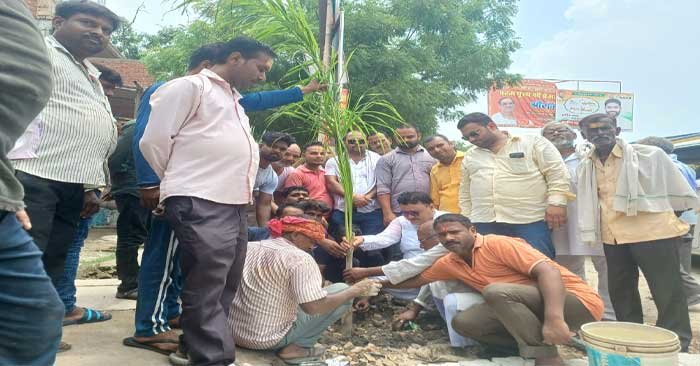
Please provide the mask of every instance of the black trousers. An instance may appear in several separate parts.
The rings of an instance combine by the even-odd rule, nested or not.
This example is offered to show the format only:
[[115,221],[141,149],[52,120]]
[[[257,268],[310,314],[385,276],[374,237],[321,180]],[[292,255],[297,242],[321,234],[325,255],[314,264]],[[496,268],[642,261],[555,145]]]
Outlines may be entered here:
[[678,247],[681,243],[681,237],[629,244],[604,245],[604,249],[608,268],[608,281],[611,300],[617,320],[626,322],[643,323],[643,310],[640,295],[638,288],[639,270],[644,274],[649,287],[658,312],[657,326],[673,331],[679,336],[682,348],[686,353],[692,337],[686,297],[681,279]]
[[67,252],[75,234],[83,205],[84,197],[84,190],[82,184],[60,182],[42,178],[19,171],[17,171],[16,176],[24,186],[26,210],[32,223],[32,228],[29,232],[36,244],[43,253],[42,258],[45,270],[55,286],[63,274]]
[[228,325],[228,314],[241,278],[247,250],[247,228],[246,205],[231,205],[218,203],[193,197],[176,196],[167,198],[165,202],[165,216],[173,229],[181,250],[180,259],[183,284],[181,295],[182,305],[181,325],[184,335],[184,340],[191,361],[195,366],[204,365],[210,366],[229,365],[235,360],[235,346],[232,334]]
[[121,282],[117,291],[124,292],[138,288],[138,273],[139,269],[138,260],[138,247],[145,242],[147,235],[147,226],[150,220],[151,212],[139,204],[139,198],[130,194],[116,194],[114,198],[119,212],[119,216],[117,222],[117,240],[116,257],[117,273],[118,277]]

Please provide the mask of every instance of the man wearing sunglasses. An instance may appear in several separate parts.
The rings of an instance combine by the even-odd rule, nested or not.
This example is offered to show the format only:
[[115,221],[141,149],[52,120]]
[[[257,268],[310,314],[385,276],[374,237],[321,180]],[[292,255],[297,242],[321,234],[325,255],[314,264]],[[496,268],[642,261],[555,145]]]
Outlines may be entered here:
[[[383,216],[376,199],[376,186],[375,169],[380,156],[367,149],[367,139],[361,131],[351,131],[345,136],[344,141],[349,157],[349,162],[352,173],[353,199],[351,204],[346,205],[344,198],[344,190],[340,180],[337,157],[332,158],[327,161],[325,171],[326,185],[334,200],[334,209],[329,220],[331,231],[337,227],[344,227],[344,213],[347,208],[353,210],[353,224],[357,224],[364,235],[372,235],[380,233],[384,228],[382,222]],[[384,259],[380,251],[359,251],[355,253],[362,266],[376,266],[384,264]],[[336,259],[344,262],[344,258]]]
[[569,174],[562,158],[555,146],[542,136],[536,135],[513,136],[504,131],[500,131],[492,119],[483,113],[471,113],[461,119],[457,127],[462,132],[463,138],[476,146],[465,155],[462,165],[462,177],[459,196],[459,202],[462,214],[474,222],[480,234],[495,234],[521,238],[550,258],[554,258],[555,251],[551,238],[551,230],[566,225],[566,214],[567,198],[570,194]]
[[[400,247],[403,259],[413,258],[425,252],[418,239],[418,227],[422,224],[446,213],[446,212],[436,210],[429,194],[424,192],[407,192],[401,194],[398,198],[401,215],[393,220],[384,231],[376,235],[370,235],[356,236],[353,243],[354,246],[366,251],[386,248],[398,242]],[[404,300],[414,300],[418,294],[419,289],[389,290],[393,296]],[[352,278],[351,274],[346,272],[346,277]],[[350,244],[344,241],[345,246]]]

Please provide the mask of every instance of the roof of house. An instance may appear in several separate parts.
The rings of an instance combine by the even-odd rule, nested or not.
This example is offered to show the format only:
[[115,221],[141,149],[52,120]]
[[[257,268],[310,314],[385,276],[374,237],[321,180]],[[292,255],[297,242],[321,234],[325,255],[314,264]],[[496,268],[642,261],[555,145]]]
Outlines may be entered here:
[[666,137],[668,139],[674,144],[674,152],[678,157],[678,159],[686,163],[700,164],[700,132],[686,134]]
[[136,88],[135,82],[143,88],[150,86],[155,80],[148,72],[144,64],[137,60],[110,58],[90,58],[90,62],[101,64],[117,72],[121,75],[123,82],[123,86],[129,88]]

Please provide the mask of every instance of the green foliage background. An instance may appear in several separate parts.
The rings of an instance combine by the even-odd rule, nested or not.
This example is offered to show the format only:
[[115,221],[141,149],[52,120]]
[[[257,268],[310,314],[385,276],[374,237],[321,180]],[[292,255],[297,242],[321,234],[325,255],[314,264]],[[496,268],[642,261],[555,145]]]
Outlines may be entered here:
[[[517,0],[345,0],[342,6],[345,11],[345,51],[353,54],[348,67],[352,103],[359,96],[372,93],[380,94],[395,106],[405,120],[417,124],[426,135],[435,132],[439,119],[452,120],[458,118],[456,107],[474,100],[478,94],[497,84],[517,82],[519,76],[507,73],[513,52],[520,47],[513,29],[512,19],[517,12]],[[155,35],[139,34],[128,26],[114,36],[114,43],[126,56],[143,60],[152,74],[160,81],[184,75],[189,54],[203,44],[230,39],[237,35],[246,34],[246,29],[238,29],[227,20],[220,8],[222,4],[236,11],[236,1],[216,0],[195,0],[187,10],[196,12],[199,19],[186,26],[164,28]],[[299,61],[293,58],[297,56],[282,52],[265,84],[258,89],[277,89],[292,86],[308,76],[302,73],[296,78],[283,78],[288,70]],[[301,0],[314,31],[318,34],[318,0]],[[279,119],[270,128],[291,130],[295,121]],[[270,112],[252,114],[253,124],[259,126],[269,116]],[[303,142],[310,136],[298,136]]]

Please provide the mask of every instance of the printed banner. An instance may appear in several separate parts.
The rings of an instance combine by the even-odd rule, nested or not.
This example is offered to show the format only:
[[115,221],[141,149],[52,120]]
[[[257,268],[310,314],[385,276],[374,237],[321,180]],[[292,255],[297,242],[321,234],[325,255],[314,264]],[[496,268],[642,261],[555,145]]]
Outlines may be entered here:
[[634,95],[631,93],[618,93],[572,90],[558,90],[556,101],[556,120],[578,128],[578,121],[591,114],[598,113],[604,113],[616,117],[618,126],[625,131],[632,131],[633,127],[633,107]]
[[520,84],[499,89],[491,89],[488,94],[488,113],[492,120],[500,127],[512,127],[539,128],[550,122],[555,120],[556,96],[557,89],[554,83],[540,80],[524,79]]

